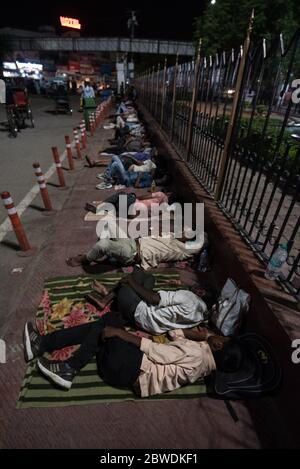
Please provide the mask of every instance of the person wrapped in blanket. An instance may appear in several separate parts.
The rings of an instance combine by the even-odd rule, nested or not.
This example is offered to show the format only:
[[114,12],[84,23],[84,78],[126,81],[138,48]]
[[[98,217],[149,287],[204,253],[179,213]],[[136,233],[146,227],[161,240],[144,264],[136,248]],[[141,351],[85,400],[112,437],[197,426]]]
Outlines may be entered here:
[[[108,313],[95,322],[89,323],[72,328],[60,330],[41,337],[30,321],[26,323],[24,331],[24,341],[25,357],[28,362],[38,357],[37,365],[41,373],[52,382],[65,389],[70,389],[77,374],[96,356],[99,375],[109,385],[120,388],[131,388],[138,396],[146,397],[174,390],[182,386],[192,383],[216,370],[233,371],[237,365],[235,345],[230,338],[222,337],[200,326],[203,317],[201,309],[204,302],[193,293],[185,290],[185,299],[182,292],[154,292],[146,288],[152,286],[149,277],[137,272],[131,281],[129,276],[124,278],[118,286],[118,301],[121,308],[122,299],[130,287],[136,292],[136,285],[146,290],[152,296],[147,298],[153,305],[146,307],[161,310],[170,310],[157,323],[158,327],[165,321],[164,330],[168,330],[170,342],[166,344],[157,343],[148,338],[138,336],[125,330],[123,321],[113,312]],[[81,345],[71,358],[65,361],[50,361],[42,355],[73,345]],[[190,321],[186,321],[191,305],[195,302]],[[110,294],[103,285],[103,295],[106,301]],[[139,290],[140,299],[145,296],[145,292]],[[173,315],[173,324],[165,320]],[[126,302],[135,300],[132,294]],[[170,304],[174,299],[173,312]],[[188,308],[183,304],[188,300]],[[179,304],[181,307],[181,318],[179,312]]]

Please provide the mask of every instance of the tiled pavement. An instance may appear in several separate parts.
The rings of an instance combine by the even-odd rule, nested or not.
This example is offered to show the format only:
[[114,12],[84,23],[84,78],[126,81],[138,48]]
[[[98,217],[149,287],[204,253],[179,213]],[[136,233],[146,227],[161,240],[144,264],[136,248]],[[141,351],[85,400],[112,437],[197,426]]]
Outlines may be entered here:
[[[26,320],[33,319],[41,294],[44,279],[52,276],[67,275],[74,275],[82,272],[81,268],[69,269],[65,263],[65,258],[73,254],[86,251],[96,239],[94,223],[83,223],[85,201],[97,200],[112,193],[95,190],[97,169],[82,168],[82,163],[76,161],[76,166],[82,169],[67,175],[69,191],[54,191],[52,196],[58,211],[53,217],[44,217],[39,213],[32,215],[25,213],[23,218],[25,226],[32,243],[40,248],[35,256],[26,260],[17,258],[16,253],[8,246],[1,246],[5,260],[5,287],[1,292],[4,318],[2,331],[8,347],[8,361],[6,365],[0,365],[0,448],[7,448],[257,448],[261,446],[247,409],[242,403],[233,403],[240,420],[235,424],[222,401],[215,401],[208,398],[175,401],[105,404],[101,405],[63,408],[17,410],[15,406],[21,384],[26,368],[23,358],[22,341],[23,324]],[[89,155],[95,156],[106,144],[111,131],[98,130],[94,138],[90,140],[88,151]],[[25,267],[24,274],[19,277],[10,276],[11,268],[21,265]],[[9,235],[8,240],[14,242],[13,235]],[[272,437],[272,445],[277,444]]]

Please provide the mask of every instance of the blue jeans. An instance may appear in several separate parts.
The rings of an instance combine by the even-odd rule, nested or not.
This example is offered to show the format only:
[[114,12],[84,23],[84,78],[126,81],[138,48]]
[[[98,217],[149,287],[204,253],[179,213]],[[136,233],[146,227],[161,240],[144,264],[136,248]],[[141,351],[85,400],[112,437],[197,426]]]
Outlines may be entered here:
[[127,180],[127,176],[126,171],[122,162],[118,156],[117,155],[113,155],[111,162],[107,167],[104,174],[105,179],[109,179],[109,180],[115,177],[119,179],[120,183],[126,185]]
[[107,168],[105,172],[105,178],[109,179],[116,178],[119,180],[120,184],[127,185],[128,183],[128,179],[127,172],[124,167],[123,163],[117,155],[114,155],[110,164]]

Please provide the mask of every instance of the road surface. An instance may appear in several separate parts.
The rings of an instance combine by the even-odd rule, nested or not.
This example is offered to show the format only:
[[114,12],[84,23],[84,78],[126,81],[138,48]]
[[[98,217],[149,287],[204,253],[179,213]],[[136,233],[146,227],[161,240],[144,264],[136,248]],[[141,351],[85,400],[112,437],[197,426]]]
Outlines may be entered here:
[[[37,161],[41,164],[43,172],[46,173],[49,168],[53,163],[51,148],[53,146],[57,146],[61,154],[65,149],[64,136],[69,135],[73,140],[73,127],[77,126],[83,115],[78,112],[79,106],[79,97],[75,96],[71,98],[71,105],[73,109],[73,115],[63,114],[53,115],[54,104],[53,100],[37,96],[30,97],[35,123],[35,129],[28,128],[23,130],[19,133],[17,138],[9,138],[8,134],[1,125],[0,138],[0,192],[9,191],[14,199],[15,205],[20,203],[35,183],[35,177],[33,171],[32,164]],[[3,222],[7,215],[2,203],[0,203],[0,224]],[[6,118],[4,106],[0,104],[0,122],[6,121]]]

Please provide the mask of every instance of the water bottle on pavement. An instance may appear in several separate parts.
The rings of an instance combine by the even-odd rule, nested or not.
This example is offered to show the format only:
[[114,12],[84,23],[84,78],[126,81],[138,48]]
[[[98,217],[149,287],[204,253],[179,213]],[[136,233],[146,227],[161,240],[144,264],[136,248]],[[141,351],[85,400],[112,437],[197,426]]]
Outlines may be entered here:
[[282,270],[282,266],[284,265],[287,260],[288,256],[288,250],[287,252],[288,247],[287,244],[280,244],[273,255],[272,256],[268,264],[265,274],[265,278],[270,280],[274,280],[277,279]]
[[151,189],[150,189],[152,194],[156,192],[156,183],[154,179],[153,180],[151,185]]

